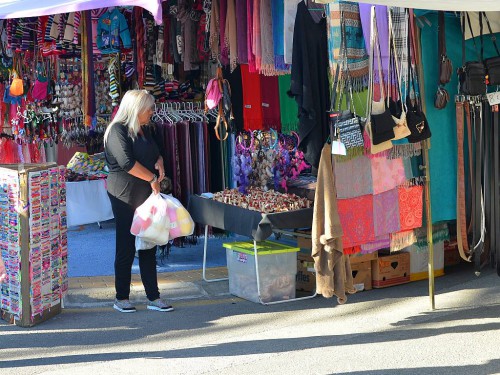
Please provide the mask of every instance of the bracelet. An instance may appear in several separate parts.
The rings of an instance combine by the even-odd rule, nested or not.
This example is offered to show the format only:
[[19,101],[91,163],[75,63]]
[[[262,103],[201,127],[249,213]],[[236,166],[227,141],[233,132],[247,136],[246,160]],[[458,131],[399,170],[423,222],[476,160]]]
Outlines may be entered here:
[[153,178],[148,182],[151,184],[157,181],[157,177],[155,173],[153,176]]

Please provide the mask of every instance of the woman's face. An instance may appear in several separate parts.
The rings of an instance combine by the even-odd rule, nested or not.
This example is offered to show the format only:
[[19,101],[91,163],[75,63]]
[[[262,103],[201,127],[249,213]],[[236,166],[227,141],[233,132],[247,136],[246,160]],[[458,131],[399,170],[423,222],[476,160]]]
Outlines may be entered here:
[[140,125],[146,125],[149,123],[150,119],[154,112],[154,108],[148,108],[147,110],[141,113],[139,113],[138,117]]

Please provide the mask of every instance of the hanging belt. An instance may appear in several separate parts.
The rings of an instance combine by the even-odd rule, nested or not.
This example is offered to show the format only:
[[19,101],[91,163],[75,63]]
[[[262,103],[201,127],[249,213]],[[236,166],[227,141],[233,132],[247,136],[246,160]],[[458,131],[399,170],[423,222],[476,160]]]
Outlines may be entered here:
[[477,275],[480,271],[481,267],[481,255],[483,252],[484,246],[484,207],[483,176],[484,143],[483,136],[483,128],[484,126],[482,112],[482,101],[476,101],[473,105],[473,121],[475,140],[474,178],[473,207],[472,218],[473,216],[473,246],[472,251],[474,255],[475,271]]
[[466,218],[468,223],[467,230],[467,234],[471,233],[474,219],[473,215],[474,209],[473,205],[474,205],[473,195],[475,190],[475,182],[473,178],[472,179],[474,169],[473,168],[474,153],[473,152],[474,139],[473,135],[474,133],[472,125],[472,121],[471,104],[469,101],[465,101],[465,108],[467,128],[468,162],[469,166],[468,171],[467,178],[465,178],[468,182],[468,187],[466,183],[465,196]]
[[494,111],[493,116],[493,135],[492,139],[493,143],[493,163],[494,185],[493,206],[495,207],[494,216],[495,220],[493,224],[494,226],[495,238],[495,242],[494,246],[491,251],[495,253],[497,273],[500,277],[500,207],[499,209],[498,204],[500,197],[500,169],[500,152],[499,147],[498,140],[500,136],[499,125],[499,113]]
[[456,204],[457,214],[457,242],[460,255],[465,261],[471,261],[470,256],[467,235],[467,228],[465,194],[465,188],[464,153],[463,147],[464,143],[464,102],[456,100],[456,107],[457,131],[457,189],[456,194],[457,200]]

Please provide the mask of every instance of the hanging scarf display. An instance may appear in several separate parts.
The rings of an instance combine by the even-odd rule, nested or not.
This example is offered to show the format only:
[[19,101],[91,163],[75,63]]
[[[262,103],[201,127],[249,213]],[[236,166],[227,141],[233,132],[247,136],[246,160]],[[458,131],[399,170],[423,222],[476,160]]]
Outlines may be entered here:
[[345,199],[357,197],[370,194],[373,194],[372,167],[370,159],[363,155],[348,161],[336,164],[335,173],[337,184],[337,195],[339,199]]
[[145,32],[143,20],[142,15],[142,9],[139,7],[134,7],[133,14],[135,25],[135,30],[136,46],[138,46],[136,49],[136,54],[137,58],[136,65],[138,84],[140,88],[144,88],[145,76],[145,63],[144,48],[140,47],[145,45]]
[[373,196],[373,207],[374,211],[373,215],[374,219],[374,231],[376,236],[387,235],[387,234],[396,232],[400,230],[398,196],[398,189],[393,189]]
[[[441,223],[433,224],[432,229],[432,239],[433,243],[437,243],[450,240],[450,233],[448,223],[443,222]],[[428,244],[427,233],[427,227],[421,227],[414,230],[416,238],[415,246],[419,248],[426,248]]]
[[406,182],[406,177],[403,162],[401,159],[388,159],[384,157],[371,158],[371,164],[373,180],[373,194],[379,194],[391,190]]
[[249,65],[241,65],[241,69],[243,93],[243,110],[244,130],[263,130],[262,108],[261,87],[261,81],[259,75],[256,73],[251,73],[249,70]]
[[281,133],[280,105],[279,96],[278,76],[266,76],[260,75],[261,83],[262,116],[263,126],[265,130],[273,129]]
[[246,0],[236,0],[235,6],[236,8],[236,19],[239,21],[236,23],[237,35],[237,59],[239,64],[248,64],[247,34],[248,30],[247,22]]
[[284,60],[286,64],[292,64],[293,39],[295,20],[296,19],[297,7],[301,0],[284,0],[284,52],[285,50]]
[[399,251],[405,248],[414,244],[417,240],[414,230],[403,231],[390,234],[390,251],[393,252]]
[[246,10],[247,18],[247,59],[250,71],[255,72],[255,57],[252,46],[253,46],[253,0],[246,0],[246,4],[247,6]]
[[[388,26],[387,7],[378,5],[375,8],[377,24],[378,43],[380,44],[381,60],[383,73],[383,77],[387,77],[388,65],[389,67],[388,54],[389,43],[388,36]],[[371,4],[359,3],[360,15],[364,39],[367,46],[371,37],[370,31],[371,17]],[[374,73],[374,82],[379,83],[378,75]]]
[[228,0],[219,0],[219,30],[220,34],[219,39],[220,60],[223,65],[229,65],[229,45],[226,33],[226,27]]
[[220,21],[219,23],[220,17],[219,0],[212,0],[211,6],[210,27],[209,36],[210,34],[209,41],[209,48],[211,52],[211,58],[216,61],[219,57],[219,49]]
[[[260,72],[261,68],[262,60],[261,35],[261,28],[260,21],[261,23],[260,14],[260,0],[253,0],[252,21],[252,51],[255,57],[255,66],[255,72],[259,72]],[[251,64],[249,67],[251,72],[254,72],[252,69],[254,68]]]
[[288,91],[290,87],[291,80],[291,76],[289,74],[285,75],[278,76],[279,90],[280,110],[280,114],[282,130],[281,131],[286,134],[289,134],[293,131],[298,131],[298,107],[296,101],[288,95]]
[[236,17],[235,0],[227,0],[227,11],[225,29],[226,27],[225,36],[225,42],[228,47],[229,51],[229,64],[232,72],[236,68],[238,60],[238,51],[237,32]]
[[[342,57],[340,51],[342,35],[341,30],[341,16],[345,25],[345,40],[347,51],[347,61],[349,74],[352,80],[353,88],[356,91],[362,91],[368,87],[368,73],[369,58],[366,49],[361,22],[358,3],[341,1],[336,1],[328,4],[327,9],[328,35],[328,45],[330,69],[330,73],[333,78],[336,67],[339,63]],[[342,73],[347,72],[343,69]]]
[[285,62],[284,57],[284,0],[271,0],[272,23],[273,33],[274,58],[275,62],[275,69],[282,71],[288,71],[289,68]]
[[344,247],[351,247],[368,243],[375,240],[373,208],[373,195],[364,195],[364,196],[348,199],[341,199],[337,200],[340,219],[344,235],[343,238],[343,243]]
[[364,244],[361,245],[361,253],[365,254],[374,252],[375,251],[382,249],[389,248],[390,246],[390,240],[389,235],[383,235],[381,236],[376,238],[375,240],[368,243]]
[[422,227],[423,209],[423,186],[414,186],[410,187],[398,187],[399,201],[400,225],[402,231],[418,228]]
[[260,73],[266,76],[276,75],[277,73],[275,68],[274,53],[273,26],[272,22],[271,5],[271,0],[261,0],[260,7],[260,25],[261,45],[262,59]]

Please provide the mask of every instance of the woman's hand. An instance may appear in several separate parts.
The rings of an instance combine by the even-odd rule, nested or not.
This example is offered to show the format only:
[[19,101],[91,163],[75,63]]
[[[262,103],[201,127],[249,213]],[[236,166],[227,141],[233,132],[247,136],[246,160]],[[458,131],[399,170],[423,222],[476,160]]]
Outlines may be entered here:
[[165,177],[165,171],[162,157],[160,156],[155,164],[155,169],[159,171],[158,183],[162,181]]
[[160,184],[159,179],[153,179],[155,180],[151,182],[151,187],[155,195],[160,193]]

